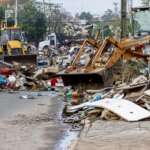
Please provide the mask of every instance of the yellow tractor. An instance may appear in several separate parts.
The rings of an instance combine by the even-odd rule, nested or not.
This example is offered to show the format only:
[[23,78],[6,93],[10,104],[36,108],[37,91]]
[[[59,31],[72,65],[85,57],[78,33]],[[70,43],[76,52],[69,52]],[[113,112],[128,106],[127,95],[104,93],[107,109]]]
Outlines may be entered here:
[[7,62],[12,63],[13,61],[18,62],[24,64],[28,64],[26,63],[32,64],[36,64],[36,60],[37,58],[36,54],[31,54],[30,51],[28,51],[27,45],[25,43],[25,39],[22,30],[18,27],[12,26],[14,27],[7,27],[1,28],[0,45],[0,53],[5,62]]

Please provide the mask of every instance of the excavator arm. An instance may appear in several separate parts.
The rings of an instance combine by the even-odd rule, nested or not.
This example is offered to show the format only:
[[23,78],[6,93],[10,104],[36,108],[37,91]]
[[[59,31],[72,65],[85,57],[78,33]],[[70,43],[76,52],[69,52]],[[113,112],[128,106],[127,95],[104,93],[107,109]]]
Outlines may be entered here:
[[[114,46],[115,47],[113,52],[110,57],[106,63],[105,67],[107,68],[111,68],[120,58],[124,58],[129,60],[130,59],[133,57],[140,58],[144,58],[146,60],[149,55],[144,55],[142,52],[142,48],[141,50],[140,45],[144,45],[150,43],[150,36],[146,36],[146,37],[140,39],[136,39],[124,40],[120,42],[119,42],[112,37],[107,38],[105,39],[100,47],[86,68],[89,69],[90,67],[93,68],[98,60],[98,59],[102,57],[103,53],[107,51],[107,50],[110,46]],[[136,50],[132,51],[132,48]]]
[[[111,56],[107,62],[105,66],[106,68],[110,68],[115,64],[116,64],[119,59],[122,58],[128,60],[129,60],[134,57],[137,59],[143,58],[143,59],[147,61],[147,58],[150,57],[150,55],[143,54],[142,49],[141,47],[140,49],[140,45],[142,45],[149,44],[150,42],[150,36],[147,36],[141,39],[133,39],[129,41],[127,40],[126,42],[126,40],[119,43],[114,43],[114,41],[112,39],[109,41],[117,47],[115,49]],[[131,49],[133,48],[134,50]]]
[[128,60],[130,60],[132,58],[141,59],[142,58],[146,61],[148,61],[148,57],[150,57],[150,55],[140,53],[135,51],[134,53],[131,49],[126,50],[125,52],[120,50],[121,49],[118,49],[116,48],[110,58],[107,62],[105,66],[106,68],[110,68],[115,64],[116,64],[119,59],[122,58]]
[[[65,85],[79,86],[83,88],[91,88],[91,84],[93,85],[92,88],[95,89],[100,87],[104,85],[105,82],[110,80],[110,73],[108,69],[109,68],[110,68],[115,64],[116,64],[119,59],[125,59],[129,60],[134,57],[138,59],[140,58],[144,58],[146,60],[149,55],[144,55],[143,52],[143,45],[148,44],[149,44],[150,40],[150,36],[149,36],[139,39],[128,39],[120,41],[118,41],[112,37],[107,38],[99,44],[95,39],[95,41],[91,40],[85,40],[71,66],[70,67],[71,69],[59,74],[59,76],[61,76],[63,80]],[[87,66],[82,67],[80,68],[76,68],[77,61],[79,61],[80,57],[84,51],[85,44],[89,44],[93,46],[96,50],[94,54],[91,58]],[[101,57],[101,61],[105,63],[103,68],[99,67],[96,67],[98,62]],[[113,49],[109,49],[111,53],[106,53],[104,53],[108,51],[108,47]],[[106,54],[106,60],[105,58],[104,54]],[[100,65],[101,67],[101,62]]]
[[73,68],[79,60],[81,55],[83,54],[85,46],[88,44],[92,46],[97,49],[101,46],[100,42],[99,42],[96,40],[90,39],[86,39],[81,46],[80,49],[72,63]]

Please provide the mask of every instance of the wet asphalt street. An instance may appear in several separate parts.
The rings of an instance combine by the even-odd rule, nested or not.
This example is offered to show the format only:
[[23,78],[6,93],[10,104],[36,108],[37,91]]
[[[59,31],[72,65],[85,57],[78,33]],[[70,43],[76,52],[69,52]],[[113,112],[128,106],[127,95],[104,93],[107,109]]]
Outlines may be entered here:
[[[33,150],[51,150],[56,149],[61,150],[66,149],[59,146],[60,141],[62,141],[67,130],[67,126],[63,124],[62,123],[61,118],[61,114],[63,106],[63,97],[53,93],[45,92],[39,94],[43,96],[37,96],[38,94],[37,92],[33,93],[24,92],[8,93],[1,92],[0,95],[0,149],[5,150],[10,150],[13,145],[13,150],[21,150],[19,149],[26,150],[28,149]],[[20,99],[20,96],[25,95],[27,94],[31,94],[36,98],[34,99]],[[43,119],[42,116],[44,116],[45,117]],[[45,118],[46,115],[47,118]]]

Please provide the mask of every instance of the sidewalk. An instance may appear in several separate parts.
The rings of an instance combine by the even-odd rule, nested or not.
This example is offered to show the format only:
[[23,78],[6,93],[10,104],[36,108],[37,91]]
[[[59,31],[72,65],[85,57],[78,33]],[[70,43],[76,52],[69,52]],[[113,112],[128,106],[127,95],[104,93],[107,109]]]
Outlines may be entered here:
[[132,123],[121,121],[96,121],[89,130],[86,128],[84,129],[78,142],[76,146],[75,150],[148,150],[150,145],[150,125],[149,121],[137,122]]

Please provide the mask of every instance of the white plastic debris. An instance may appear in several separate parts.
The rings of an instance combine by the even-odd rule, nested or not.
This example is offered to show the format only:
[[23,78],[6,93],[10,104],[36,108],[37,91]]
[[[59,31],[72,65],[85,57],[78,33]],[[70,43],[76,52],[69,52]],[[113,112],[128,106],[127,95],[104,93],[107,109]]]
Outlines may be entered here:
[[16,77],[13,75],[9,75],[8,80],[8,82],[13,84],[14,83],[16,82]]

